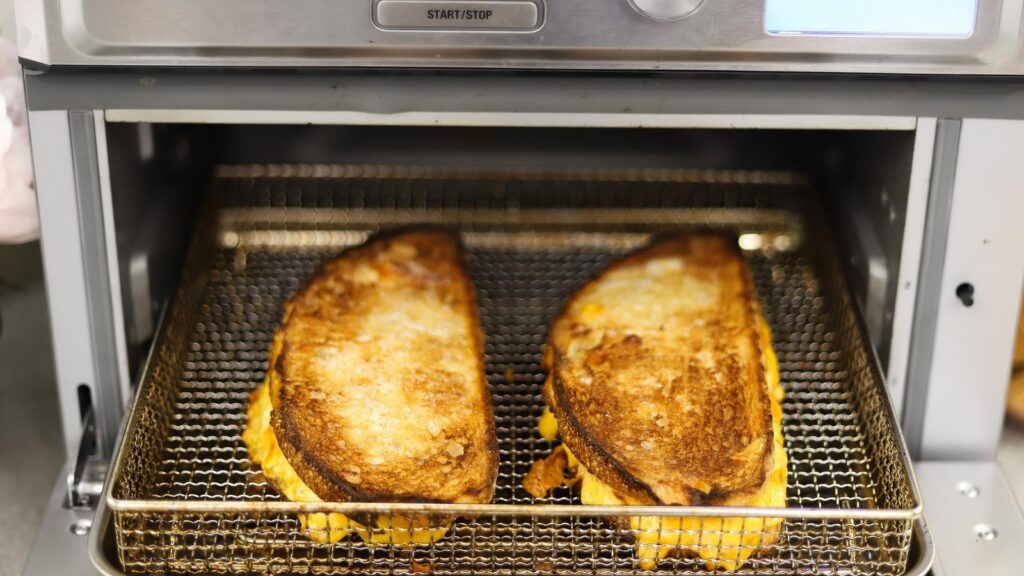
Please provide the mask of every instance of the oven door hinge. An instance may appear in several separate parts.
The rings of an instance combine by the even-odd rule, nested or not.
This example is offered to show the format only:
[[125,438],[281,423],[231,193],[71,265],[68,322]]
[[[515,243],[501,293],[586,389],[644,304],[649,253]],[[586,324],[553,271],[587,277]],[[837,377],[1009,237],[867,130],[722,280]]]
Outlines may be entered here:
[[90,408],[86,413],[83,423],[83,432],[76,457],[74,469],[67,476],[67,498],[65,504],[70,509],[95,509],[99,501],[107,473],[109,463],[99,456],[94,410]]

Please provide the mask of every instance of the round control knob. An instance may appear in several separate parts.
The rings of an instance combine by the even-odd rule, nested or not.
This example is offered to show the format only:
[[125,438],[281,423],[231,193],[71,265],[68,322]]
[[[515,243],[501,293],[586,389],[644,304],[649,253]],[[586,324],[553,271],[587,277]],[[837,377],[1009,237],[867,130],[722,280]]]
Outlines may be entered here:
[[688,16],[694,12],[703,4],[704,0],[628,0],[635,10],[643,15],[656,20],[667,21],[679,20]]

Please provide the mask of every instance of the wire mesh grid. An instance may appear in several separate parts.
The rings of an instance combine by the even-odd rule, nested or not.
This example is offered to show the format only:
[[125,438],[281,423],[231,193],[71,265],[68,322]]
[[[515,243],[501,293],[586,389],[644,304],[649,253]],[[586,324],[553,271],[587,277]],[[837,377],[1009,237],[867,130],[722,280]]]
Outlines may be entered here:
[[[899,439],[828,239],[802,225],[809,188],[798,178],[727,174],[646,182],[495,178],[487,179],[336,174],[307,177],[229,170],[214,182],[215,208],[199,229],[179,295],[155,347],[116,466],[111,496],[118,556],[127,572],[534,574],[575,573],[702,574],[719,567],[742,573],[801,574],[901,574],[905,570],[917,500]],[[445,537],[414,546],[394,545],[402,529],[422,538],[429,531],[418,528],[379,530],[368,544],[368,535],[332,533],[327,523],[310,539],[311,519],[251,505],[281,499],[250,462],[242,439],[249,392],[264,379],[268,346],[285,300],[329,257],[378,228],[421,221],[428,214],[448,214],[467,246],[485,335],[485,365],[494,405],[501,460],[493,511],[472,515],[434,510],[429,522],[436,526],[454,520]],[[568,293],[659,230],[710,224],[749,234],[761,245],[745,252],[772,332],[785,388],[783,427],[789,461],[787,503],[781,524],[767,508],[737,517],[584,513],[549,507],[580,504],[576,491],[559,487],[548,498],[534,499],[521,487],[532,463],[552,450],[535,429],[543,407],[541,357],[546,330]],[[409,517],[429,518],[424,511],[391,514],[392,527]],[[599,209],[609,210],[616,219],[602,222]],[[349,515],[371,526],[373,515]],[[208,502],[235,504],[215,509],[202,508]],[[771,218],[780,210],[797,218]]]

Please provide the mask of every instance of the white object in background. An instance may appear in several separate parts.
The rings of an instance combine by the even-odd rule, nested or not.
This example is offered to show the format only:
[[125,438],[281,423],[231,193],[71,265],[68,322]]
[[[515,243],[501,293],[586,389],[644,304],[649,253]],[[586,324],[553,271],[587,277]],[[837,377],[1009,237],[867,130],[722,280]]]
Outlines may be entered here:
[[39,224],[29,143],[25,105],[20,67],[15,46],[5,39],[0,39],[0,107],[5,113],[0,116],[0,243],[19,243],[34,240],[39,237]]

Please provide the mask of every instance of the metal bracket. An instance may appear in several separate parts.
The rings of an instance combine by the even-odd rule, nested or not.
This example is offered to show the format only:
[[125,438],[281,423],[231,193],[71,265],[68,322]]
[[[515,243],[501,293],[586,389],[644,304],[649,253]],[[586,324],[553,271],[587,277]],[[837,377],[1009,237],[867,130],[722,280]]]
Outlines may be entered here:
[[85,509],[94,510],[98,503],[102,490],[109,464],[98,456],[97,438],[94,411],[90,407],[85,416],[83,422],[83,432],[75,462],[74,468],[67,476],[67,498],[64,506],[73,509]]
[[991,576],[1007,576],[1020,573],[1020,545],[1024,540],[1024,517],[1002,470],[993,462],[952,462],[920,461],[915,463],[915,472],[924,497],[925,512],[937,552],[933,573],[937,576],[962,576],[980,574]]

